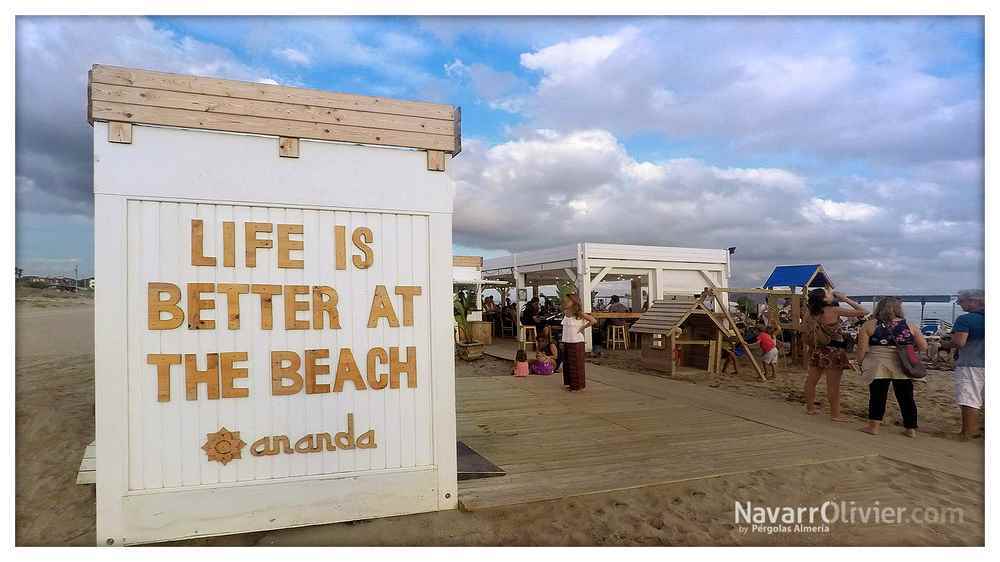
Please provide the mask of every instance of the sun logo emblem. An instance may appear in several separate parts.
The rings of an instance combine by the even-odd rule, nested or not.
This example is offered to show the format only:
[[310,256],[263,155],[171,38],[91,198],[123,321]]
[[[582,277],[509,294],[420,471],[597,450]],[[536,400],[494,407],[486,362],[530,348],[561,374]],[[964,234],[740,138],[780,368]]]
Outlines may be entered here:
[[240,433],[231,431],[223,426],[216,432],[207,434],[207,440],[201,448],[206,452],[209,461],[216,461],[225,465],[232,460],[241,458],[241,450],[247,444],[240,439]]

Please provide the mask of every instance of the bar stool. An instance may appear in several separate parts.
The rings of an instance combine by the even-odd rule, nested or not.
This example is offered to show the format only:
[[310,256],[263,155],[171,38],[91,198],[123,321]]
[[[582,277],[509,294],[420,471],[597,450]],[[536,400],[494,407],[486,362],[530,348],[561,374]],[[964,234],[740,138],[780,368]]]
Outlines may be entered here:
[[514,337],[514,325],[513,320],[505,315],[501,315],[500,324],[501,327],[500,332],[500,337],[505,337],[509,335],[509,337]]
[[533,350],[537,350],[537,345],[536,341],[537,337],[537,331],[535,326],[527,325],[529,326],[522,326],[521,332],[522,338],[519,339],[520,348],[526,350],[527,345],[531,345]]
[[625,325],[609,325],[607,335],[608,349],[611,350],[616,349],[618,344],[622,345],[623,349],[627,350],[629,349],[628,336]]
[[631,328],[634,322],[626,323],[627,338],[632,349],[641,349],[641,338],[639,333],[631,332]]

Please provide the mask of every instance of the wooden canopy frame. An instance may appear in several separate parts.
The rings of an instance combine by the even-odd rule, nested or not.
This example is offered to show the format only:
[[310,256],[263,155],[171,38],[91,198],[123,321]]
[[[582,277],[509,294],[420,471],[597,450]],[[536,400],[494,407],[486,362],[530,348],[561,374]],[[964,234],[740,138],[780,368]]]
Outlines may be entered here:
[[749,346],[743,337],[741,332],[737,328],[736,323],[729,312],[728,307],[728,302],[724,302],[720,293],[731,291],[724,288],[718,288],[706,287],[702,295],[705,296],[707,292],[712,296],[719,305],[726,318],[732,327],[732,331],[746,352],[756,372],[762,381],[768,381],[761,366],[749,348]]
[[807,280],[805,284],[802,288],[802,293],[803,295],[807,293],[817,275],[822,273],[826,282],[825,286],[832,288],[833,286],[828,275],[822,265],[819,265],[814,272],[812,276]]
[[427,151],[427,170],[444,171],[446,155],[455,156],[461,151],[461,108],[450,105],[356,95],[249,82],[168,73],[95,64],[89,72],[88,95],[88,122],[109,122],[109,142],[128,144],[133,143],[132,124],[153,125],[278,136],[279,157],[299,158],[299,138],[417,149]]

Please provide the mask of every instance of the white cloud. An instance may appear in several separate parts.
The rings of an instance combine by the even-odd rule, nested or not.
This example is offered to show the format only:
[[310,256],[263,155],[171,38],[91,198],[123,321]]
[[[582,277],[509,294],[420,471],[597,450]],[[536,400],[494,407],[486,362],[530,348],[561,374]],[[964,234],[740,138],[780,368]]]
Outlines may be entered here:
[[525,98],[521,96],[512,96],[489,101],[488,104],[491,109],[498,110],[513,114],[521,113],[527,102]]
[[72,201],[89,209],[92,199],[91,172],[91,129],[86,120],[86,102],[87,72],[94,63],[139,67],[190,74],[209,75],[235,79],[252,80],[267,74],[241,63],[226,49],[175,34],[142,18],[72,18],[22,17],[17,20],[16,84],[18,148],[16,158],[19,191],[24,197],[18,201],[19,207],[37,209],[46,193],[54,206],[56,200]]
[[584,76],[611,57],[622,45],[634,39],[638,34],[638,30],[630,26],[612,35],[584,37],[554,44],[532,53],[521,54],[520,61],[525,68],[544,72],[543,86],[556,86],[571,79]]
[[[455,243],[489,252],[527,250],[583,241],[721,248],[737,245],[735,285],[757,286],[775,264],[822,262],[846,290],[876,290],[900,284],[900,272],[920,272],[920,277],[906,280],[908,290],[947,290],[957,277],[973,285],[982,264],[973,251],[978,241],[966,238],[982,225],[937,223],[916,209],[909,218],[862,200],[834,200],[819,195],[806,177],[787,169],[719,167],[691,157],[654,161],[637,160],[609,131],[595,129],[564,132],[546,129],[530,131],[493,147],[468,138],[462,154],[448,168],[457,185],[454,221]],[[944,251],[952,267],[947,274],[927,267],[928,260]],[[919,229],[934,231],[932,236],[916,236]]]
[[840,202],[816,197],[811,199],[802,210],[803,216],[811,222],[818,223],[825,221],[850,222],[862,222],[872,220],[880,214],[881,208],[866,203],[846,201]]
[[479,62],[471,65],[466,64],[460,59],[456,58],[450,63],[443,65],[446,75],[462,85],[470,86],[480,101],[485,101],[489,108],[514,114],[519,113],[527,101],[519,92],[526,91],[526,85],[523,80],[512,73],[499,71]]
[[92,216],[92,205],[90,201],[71,194],[63,194],[57,191],[48,191],[40,188],[34,179],[30,177],[17,175],[15,179],[15,196],[17,213],[27,213],[61,215],[71,215],[85,217],[88,221]]
[[429,51],[428,45],[418,38],[412,35],[405,33],[392,31],[379,33],[380,45],[383,49],[395,54],[405,54],[409,56],[425,56]]
[[469,71],[469,67],[463,63],[461,59],[456,58],[451,63],[447,63],[443,66],[447,76],[454,78],[462,78],[468,75]]
[[[728,244],[725,231],[755,224],[759,215],[747,210],[756,207],[768,209],[767,201],[781,199],[793,206],[804,189],[803,180],[790,171],[769,169],[718,168],[694,159],[677,159],[660,162],[636,161],[612,133],[601,130],[585,130],[563,133],[551,130],[536,130],[525,136],[488,148],[481,143],[470,143],[451,168],[458,185],[455,216],[456,240],[468,246],[521,249],[574,241],[598,235],[604,240],[685,244],[705,243]],[[522,228],[526,220],[543,222],[557,231],[539,238],[534,227]],[[590,218],[586,224],[576,224],[584,211]],[[691,220],[697,221],[698,229],[691,229]],[[512,212],[497,214],[499,207]],[[693,233],[700,240],[686,240]]]
[[982,152],[982,83],[974,71],[942,75],[937,71],[943,55],[962,60],[952,45],[957,39],[921,20],[868,20],[769,18],[732,18],[707,21],[696,18],[652,19],[609,33],[561,41],[521,54],[521,66],[541,74],[538,83],[522,108],[532,125],[567,130],[597,126],[620,134],[659,133],[675,139],[716,140],[743,152],[788,151],[833,159],[868,159],[883,162],[976,159]]
[[307,66],[311,64],[311,59],[307,54],[297,49],[289,47],[283,47],[285,48],[274,49],[274,54],[282,58],[288,62],[295,65]]
[[[448,92],[471,90],[479,106],[518,116],[504,124],[510,140],[491,146],[466,137],[464,151],[449,168],[459,187],[455,215],[455,242],[492,251],[529,248],[585,240],[722,247],[737,245],[738,283],[756,283],[776,263],[822,261],[844,286],[898,286],[900,272],[922,272],[909,288],[951,286],[946,273],[971,286],[981,283],[983,202],[982,89],[980,62],[969,60],[952,28],[973,38],[982,36],[982,23],[938,25],[925,19],[749,18],[549,19],[423,20],[423,29],[446,41],[462,36],[519,49],[522,74],[508,72],[479,62],[467,49],[435,49],[420,36],[387,29],[375,20],[334,18],[235,18],[223,25],[198,17],[178,27],[203,31],[185,36],[143,18],[18,18],[17,23],[17,217],[89,221],[92,202],[90,136],[83,109],[87,70],[94,61],[271,83],[297,84],[296,76],[281,76],[243,62],[228,49],[192,37],[211,37],[251,53],[249,60],[281,60],[316,71],[349,71],[351,90],[384,95],[448,101]],[[664,141],[667,157],[639,158],[624,147],[637,134]],[[946,263],[949,271],[928,270],[927,263]],[[442,67],[431,54],[456,57]]]

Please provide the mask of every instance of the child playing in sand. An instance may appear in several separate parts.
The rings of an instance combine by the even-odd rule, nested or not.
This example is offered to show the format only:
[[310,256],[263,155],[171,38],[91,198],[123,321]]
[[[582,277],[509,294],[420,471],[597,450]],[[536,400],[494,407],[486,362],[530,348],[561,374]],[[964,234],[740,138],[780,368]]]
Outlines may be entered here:
[[517,351],[514,365],[512,369],[512,375],[516,377],[526,377],[529,373],[529,366],[525,350],[522,349]]
[[542,375],[549,375],[553,374],[555,367],[555,360],[550,356],[540,351],[536,351],[535,358],[529,365],[531,374]]
[[739,375],[738,362],[738,358],[742,353],[742,347],[738,344],[738,340],[734,337],[727,337],[723,343],[722,352],[723,362],[719,374],[723,375],[727,374],[730,365],[732,364],[733,374]]
[[760,347],[763,354],[762,358],[763,362],[765,378],[769,370],[772,377],[776,377],[776,366],[778,359],[778,350],[773,336],[777,333],[777,328],[773,326],[767,326],[758,334],[756,342]]

